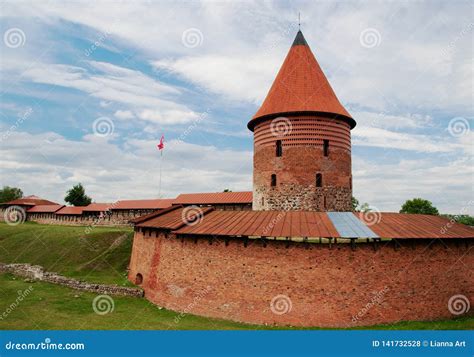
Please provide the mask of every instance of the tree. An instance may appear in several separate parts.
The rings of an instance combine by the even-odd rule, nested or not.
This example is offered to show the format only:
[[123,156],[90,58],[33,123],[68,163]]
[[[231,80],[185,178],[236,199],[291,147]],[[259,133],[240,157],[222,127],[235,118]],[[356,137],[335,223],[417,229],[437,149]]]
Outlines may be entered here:
[[414,198],[414,199],[406,201],[401,208],[400,213],[423,214],[434,215],[438,215],[439,213],[437,208],[433,206],[432,202],[428,200],[420,198]]
[[440,215],[450,220],[454,220],[455,222],[470,226],[474,226],[474,217],[472,216],[460,214],[462,215],[460,215],[444,214]]
[[85,190],[81,183],[80,183],[76,185],[74,185],[69,191],[68,189],[67,194],[64,200],[72,205],[77,206],[85,206],[89,205],[92,201],[90,197],[85,194]]
[[233,192],[229,189],[224,189],[223,193],[224,192]]
[[360,204],[360,203],[353,195],[351,200],[352,206],[352,210],[356,212],[369,212],[373,209],[371,209],[369,204],[367,203]]
[[18,199],[23,197],[23,193],[21,189],[19,188],[7,186],[3,186],[3,187],[0,191],[0,203],[8,202],[13,200]]
[[353,196],[352,195],[351,201],[352,205],[352,209],[353,211],[357,211],[357,209],[359,205],[359,201]]

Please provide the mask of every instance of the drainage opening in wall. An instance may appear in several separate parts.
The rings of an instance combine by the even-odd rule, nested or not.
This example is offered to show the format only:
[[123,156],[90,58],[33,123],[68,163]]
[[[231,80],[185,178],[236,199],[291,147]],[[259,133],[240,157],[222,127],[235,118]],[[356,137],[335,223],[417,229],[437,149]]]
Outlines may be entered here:
[[143,277],[142,274],[138,273],[137,275],[136,273],[135,284],[137,285],[141,285],[143,281]]

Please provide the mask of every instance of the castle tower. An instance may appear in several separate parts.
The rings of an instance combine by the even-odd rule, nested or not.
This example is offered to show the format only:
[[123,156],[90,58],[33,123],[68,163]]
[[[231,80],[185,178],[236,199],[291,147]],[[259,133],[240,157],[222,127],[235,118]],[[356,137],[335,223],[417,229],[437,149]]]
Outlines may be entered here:
[[355,127],[356,122],[340,103],[316,60],[301,31],[298,32],[291,48],[276,78],[261,107],[249,122],[248,127],[254,134],[253,206],[253,210],[302,210],[325,211],[351,211],[352,183],[351,160],[351,129]]

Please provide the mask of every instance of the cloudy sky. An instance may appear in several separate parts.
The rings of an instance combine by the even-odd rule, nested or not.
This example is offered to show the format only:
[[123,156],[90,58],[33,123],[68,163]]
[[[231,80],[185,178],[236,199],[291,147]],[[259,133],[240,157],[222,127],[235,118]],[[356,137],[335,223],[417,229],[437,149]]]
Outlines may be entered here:
[[[352,132],[353,152],[354,196],[382,211],[397,211],[406,199],[417,197],[429,198],[443,213],[473,212],[473,39],[474,24],[472,3],[459,1],[350,1],[260,2],[81,1],[1,1],[0,100],[0,184],[21,187],[25,194],[34,194],[62,203],[65,191],[80,181],[96,202],[133,198],[175,197],[178,193],[252,189],[252,136],[245,126],[265,96],[296,34],[299,10],[304,35],[339,98],[359,124]],[[163,158],[161,193],[159,186],[160,156],[156,146],[163,133],[167,144]]]

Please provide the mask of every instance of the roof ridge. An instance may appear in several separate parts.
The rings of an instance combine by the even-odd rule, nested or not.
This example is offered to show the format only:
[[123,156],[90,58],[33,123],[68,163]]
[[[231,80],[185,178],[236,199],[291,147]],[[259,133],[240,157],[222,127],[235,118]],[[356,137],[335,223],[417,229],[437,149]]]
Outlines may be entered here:
[[183,208],[183,205],[174,205],[172,206],[164,209],[158,210],[149,214],[130,220],[130,223],[136,224],[144,222],[150,219],[155,218],[159,216],[167,213],[179,208]]

